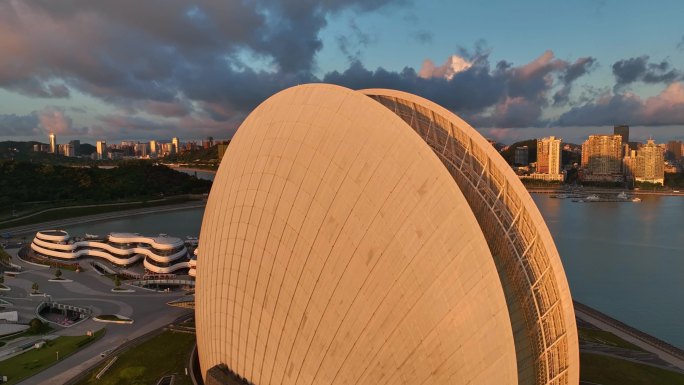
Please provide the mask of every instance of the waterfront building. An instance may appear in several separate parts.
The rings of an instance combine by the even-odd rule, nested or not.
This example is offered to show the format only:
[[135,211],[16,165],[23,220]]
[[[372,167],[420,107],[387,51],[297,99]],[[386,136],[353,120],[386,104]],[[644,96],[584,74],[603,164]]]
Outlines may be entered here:
[[233,138],[217,173],[202,222],[196,270],[195,312],[200,370],[207,384],[229,383],[278,384],[522,384],[577,385],[579,381],[578,338],[570,292],[558,251],[534,202],[505,159],[478,132],[447,109],[413,94],[381,89],[356,91],[327,84],[308,84],[287,89],[268,98],[247,117]]
[[128,267],[142,260],[145,269],[153,273],[162,274],[175,273],[189,269],[189,254],[184,242],[178,238],[165,236],[153,237],[147,237],[134,233],[112,233],[105,237],[77,239],[71,238],[67,232],[62,230],[49,230],[37,232],[31,244],[31,250],[41,256],[64,260],[75,260],[87,256],[106,260],[118,266]]
[[606,175],[621,174],[622,152],[622,135],[590,135],[588,139],[582,144],[582,165],[589,174]]
[[50,133],[49,136],[49,142],[50,150],[49,148],[50,153],[58,153],[58,148],[56,136],[54,133]]
[[172,153],[176,154],[180,153],[180,142],[178,137],[173,137],[172,140]]
[[97,141],[96,143],[96,147],[97,159],[102,160],[102,159],[106,159],[107,155],[107,146],[105,141]]
[[677,160],[681,160],[682,158],[683,150],[684,146],[682,142],[683,141],[677,141],[673,140],[668,142],[667,145],[668,156],[670,159]]
[[626,155],[623,159],[623,171],[625,176],[634,176],[636,171],[636,156],[637,150],[629,150]]
[[664,181],[664,161],[663,150],[650,138],[645,145],[637,152],[636,159],[636,165],[634,175],[636,181],[654,183],[663,185]]
[[[629,145],[629,126],[627,125],[618,125],[614,126],[614,135],[620,135],[621,137],[622,143],[625,144]],[[620,155],[625,155],[628,153],[624,152]]]
[[556,175],[560,174],[561,166],[561,139],[550,135],[550,137],[537,140],[537,164],[536,173]]
[[521,147],[516,147],[514,157],[514,164],[516,165],[523,166],[527,166],[529,163],[529,150],[528,146],[519,146]]

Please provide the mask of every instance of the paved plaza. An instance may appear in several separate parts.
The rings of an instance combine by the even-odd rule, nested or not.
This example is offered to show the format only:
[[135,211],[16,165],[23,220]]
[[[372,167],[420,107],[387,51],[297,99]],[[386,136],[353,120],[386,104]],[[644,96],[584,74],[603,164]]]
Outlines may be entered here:
[[[28,323],[35,315],[37,306],[42,302],[50,299],[55,302],[89,308],[95,316],[103,314],[117,314],[133,319],[135,323],[128,325],[122,325],[97,322],[89,319],[68,328],[64,328],[51,324],[55,330],[50,334],[55,336],[72,335],[84,335],[88,331],[95,331],[104,327],[108,330],[104,337],[47,369],[19,383],[25,385],[52,383],[63,383],[104,358],[100,357],[100,353],[113,349],[126,342],[165,325],[186,314],[191,314],[190,310],[176,308],[165,305],[169,301],[182,297],[184,293],[180,291],[166,293],[136,288],[134,293],[112,293],[113,281],[106,277],[98,275],[86,260],[78,261],[88,270],[78,273],[62,269],[62,277],[73,282],[49,282],[54,276],[55,269],[38,266],[21,261],[17,256],[18,249],[8,249],[7,251],[13,258],[13,263],[22,266],[23,271],[15,277],[5,277],[5,284],[12,290],[0,292],[0,298],[10,302],[7,311],[17,310],[19,314],[19,322]],[[0,353],[39,338],[34,336],[17,339],[0,348]],[[30,295],[33,282],[38,283],[41,292],[45,293],[46,297]]]

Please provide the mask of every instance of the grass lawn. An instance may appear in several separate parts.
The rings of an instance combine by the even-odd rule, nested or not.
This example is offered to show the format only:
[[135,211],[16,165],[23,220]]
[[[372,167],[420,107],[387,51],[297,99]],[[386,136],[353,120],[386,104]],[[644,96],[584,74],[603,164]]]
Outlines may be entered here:
[[684,374],[669,371],[662,369],[605,356],[594,354],[582,353],[580,356],[580,377],[582,381],[591,382],[604,385],[652,385],[657,384],[680,385],[684,385]]
[[604,345],[624,348],[627,349],[640,351],[644,351],[643,349],[614,335],[613,333],[601,330],[578,328],[578,331],[580,340],[597,343]]
[[5,384],[13,384],[48,367],[56,362],[58,351],[60,359],[63,359],[86,345],[99,338],[104,334],[105,329],[101,329],[95,333],[93,337],[83,336],[63,336],[51,341],[47,342],[43,348],[37,349],[33,349],[27,352],[4,361],[0,362],[0,373],[8,377],[8,382]]
[[[164,331],[163,333],[123,353],[118,355],[118,359],[99,381],[95,377],[106,363],[96,369],[84,380],[77,385],[95,384],[100,385],[141,385],[154,384],[163,376],[177,373],[175,385],[191,385],[192,381],[189,376],[185,376],[185,368],[188,364],[189,357],[196,335],[171,331]],[[108,357],[108,362],[114,357]]]

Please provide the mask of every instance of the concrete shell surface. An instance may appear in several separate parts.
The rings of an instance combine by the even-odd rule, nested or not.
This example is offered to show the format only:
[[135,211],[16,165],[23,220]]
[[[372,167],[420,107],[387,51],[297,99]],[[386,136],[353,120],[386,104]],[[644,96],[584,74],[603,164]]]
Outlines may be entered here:
[[524,278],[502,270],[501,254],[482,229],[484,217],[443,160],[407,120],[373,95],[324,84],[297,86],[274,95],[252,112],[235,135],[217,173],[205,212],[200,239],[201,252],[197,260],[196,305],[197,340],[202,373],[221,363],[254,384],[449,384],[577,383],[577,343],[568,343],[576,326],[565,319],[574,315],[560,260],[545,264],[556,288],[564,358],[558,374],[549,378],[547,346],[530,347],[538,342],[534,315],[525,305],[514,306],[521,291],[534,286],[525,284],[514,290],[506,287],[512,278]]

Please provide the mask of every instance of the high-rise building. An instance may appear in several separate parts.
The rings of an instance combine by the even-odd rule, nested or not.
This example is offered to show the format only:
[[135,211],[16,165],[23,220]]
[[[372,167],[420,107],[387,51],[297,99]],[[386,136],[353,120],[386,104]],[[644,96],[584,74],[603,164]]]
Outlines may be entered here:
[[180,142],[178,137],[173,137],[172,140],[173,149],[172,151],[176,154],[178,154],[180,151]]
[[636,156],[637,150],[629,150],[623,159],[623,171],[626,176],[634,176],[636,171]]
[[72,146],[73,146],[74,151],[74,155],[72,156],[79,156],[80,154],[80,140],[72,140],[68,143]]
[[64,144],[58,144],[59,154],[69,157],[73,157],[76,156],[75,152],[75,148],[73,144],[71,143],[68,143]]
[[537,164],[536,173],[557,175],[560,174],[561,166],[561,139],[551,135],[550,137],[537,140]]
[[606,175],[621,173],[622,153],[622,135],[590,135],[588,139],[582,144],[582,166],[591,174]]
[[228,144],[226,143],[220,143],[222,144],[218,144],[218,157],[219,161],[222,160],[223,157],[225,153],[228,148]]
[[620,135],[622,139],[622,143],[624,144],[628,144],[629,142],[629,126],[627,125],[617,125],[615,126],[614,127],[614,135]]
[[676,160],[680,160],[682,157],[682,148],[684,148],[682,141],[668,141],[667,146],[668,156],[672,159]]
[[152,140],[149,142],[150,150],[150,155],[153,157],[157,156],[159,152],[159,145],[157,141],[156,140]]
[[636,181],[655,183],[660,184],[664,184],[664,158],[662,149],[650,138],[645,145],[637,152],[636,159],[636,165],[634,174]]
[[516,165],[527,166],[529,163],[529,150],[528,146],[521,146],[515,148],[514,163]]
[[106,141],[98,141],[97,140],[96,145],[97,158],[101,160],[106,158],[107,154]]
[[140,157],[148,157],[149,155],[149,144],[147,143],[136,143],[134,146],[135,156]]
[[214,144],[214,142],[213,137],[209,136],[209,137],[202,141],[202,145],[204,149],[207,149],[213,146]]
[[50,153],[56,153],[58,152],[58,148],[56,136],[54,133],[50,133],[49,136]]

